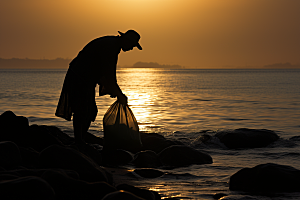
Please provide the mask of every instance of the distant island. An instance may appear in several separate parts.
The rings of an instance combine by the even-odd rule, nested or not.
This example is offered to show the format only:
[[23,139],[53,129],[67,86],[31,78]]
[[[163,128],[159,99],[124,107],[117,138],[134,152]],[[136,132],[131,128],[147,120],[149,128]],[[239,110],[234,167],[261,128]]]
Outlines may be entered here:
[[[0,58],[0,69],[68,69],[71,59],[60,58],[52,59],[34,59],[24,58],[26,59],[14,58],[8,59]],[[219,68],[215,67],[211,69],[300,69],[300,64],[292,64],[287,62],[285,63],[278,63],[261,66],[257,66],[253,67],[249,66],[224,66]],[[139,61],[141,62],[137,62],[131,66],[117,66],[123,68],[151,68],[172,69],[185,69],[187,68],[180,65],[176,65],[160,64],[156,62],[143,62]],[[199,67],[199,69],[208,69],[210,68],[203,68]]]
[[262,68],[269,69],[300,69],[300,64],[296,65],[292,65],[292,64],[288,62],[286,63],[279,63],[267,65],[266,65]]
[[[27,58],[23,59],[17,58],[6,59],[0,58],[0,69],[67,69],[71,60],[71,59],[58,58],[50,60],[51,59],[31,59]],[[125,68],[167,68],[178,69],[185,68],[179,65],[163,65],[159,64],[156,62],[138,62],[131,66]],[[124,68],[126,67],[119,66],[119,67]]]
[[67,69],[71,60],[72,59],[57,58],[52,60],[48,59],[30,59],[26,58],[24,59],[16,58],[6,59],[0,58],[0,69]]

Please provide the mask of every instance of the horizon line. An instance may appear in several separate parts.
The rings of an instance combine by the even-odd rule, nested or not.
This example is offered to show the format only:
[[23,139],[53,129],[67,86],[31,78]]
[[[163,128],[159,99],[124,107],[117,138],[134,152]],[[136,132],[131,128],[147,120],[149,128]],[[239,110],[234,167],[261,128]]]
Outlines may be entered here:
[[[160,64],[156,62],[149,62],[139,61],[134,63],[134,64],[130,66],[126,65],[117,65],[117,68],[145,68],[168,69],[300,69],[300,64],[291,64],[290,62],[280,63],[276,63],[260,66],[252,66],[246,65],[247,66],[226,65],[220,66],[198,67],[188,67],[177,64]],[[1,58],[0,56],[0,61],[8,61],[8,63],[1,63],[3,64],[10,65],[5,67],[0,65],[0,69],[68,69],[69,65],[65,62],[69,62],[73,59],[58,57],[54,59],[49,59],[45,58],[41,59],[23,58]],[[52,66],[53,63],[47,63],[47,66],[43,67],[33,66],[34,67],[29,66],[24,65],[23,61],[38,61],[43,62],[43,61],[47,62],[60,61],[59,65]],[[17,61],[20,63],[9,63],[9,61]],[[19,66],[12,66],[13,64]],[[142,66],[142,65],[146,65],[147,66]],[[34,63],[37,64],[39,63]]]

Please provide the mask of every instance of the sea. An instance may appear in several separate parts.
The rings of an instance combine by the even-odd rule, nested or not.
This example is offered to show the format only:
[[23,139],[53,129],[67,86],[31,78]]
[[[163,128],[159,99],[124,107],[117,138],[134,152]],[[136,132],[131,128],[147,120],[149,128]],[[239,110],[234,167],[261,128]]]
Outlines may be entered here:
[[[146,188],[158,192],[162,198],[212,200],[215,193],[223,193],[231,195],[233,199],[285,200],[300,199],[300,193],[275,193],[271,195],[245,193],[229,190],[229,177],[241,169],[247,167],[253,167],[259,164],[272,163],[291,166],[300,170],[300,141],[294,136],[300,136],[300,69],[162,69],[140,68],[119,68],[117,72],[117,79],[121,89],[128,96],[128,103],[138,122],[140,131],[148,133],[158,133],[169,139],[175,139],[211,155],[213,159],[213,164],[194,165],[172,169],[159,169],[165,172],[164,176],[152,179],[139,179],[136,185],[142,188]],[[73,137],[72,122],[63,120],[54,115],[64,80],[66,70],[10,70],[0,69],[0,114],[8,110],[12,111],[17,115],[26,116],[31,124],[56,126]],[[266,129],[274,131],[279,135],[280,139],[274,143],[264,148],[240,149],[230,150],[216,140],[216,145],[205,145],[198,140],[203,133],[214,135],[218,131],[239,129],[237,128],[260,129]],[[99,137],[103,137],[103,127],[102,122],[105,112],[116,99],[108,96],[98,97],[98,87],[95,87],[96,101],[98,108],[98,115],[88,131]]]

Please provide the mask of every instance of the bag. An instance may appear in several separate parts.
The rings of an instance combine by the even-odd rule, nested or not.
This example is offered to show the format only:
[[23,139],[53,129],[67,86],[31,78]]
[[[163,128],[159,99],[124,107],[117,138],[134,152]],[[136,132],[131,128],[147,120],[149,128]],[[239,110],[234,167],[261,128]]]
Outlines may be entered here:
[[130,151],[138,151],[142,149],[142,144],[140,138],[139,129],[138,124],[131,110],[128,105],[123,105],[116,100],[110,107],[105,114],[103,119],[104,137],[104,149],[114,150],[117,149],[122,149]]

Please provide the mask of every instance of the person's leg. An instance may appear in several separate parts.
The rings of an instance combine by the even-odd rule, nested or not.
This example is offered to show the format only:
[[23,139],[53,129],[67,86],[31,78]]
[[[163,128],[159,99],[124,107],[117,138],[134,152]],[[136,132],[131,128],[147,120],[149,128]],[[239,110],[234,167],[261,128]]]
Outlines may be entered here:
[[82,127],[82,138],[85,143],[86,141],[86,136],[91,123],[91,121],[87,120],[85,120]]
[[76,95],[74,95],[73,114],[73,124],[75,143],[78,145],[84,146],[85,144],[85,139],[86,135],[91,123],[96,117],[98,111],[97,108],[95,100],[95,89],[93,86],[87,85],[77,85]]
[[87,120],[82,117],[78,114],[75,114],[74,112],[73,119],[73,125],[74,133],[75,143],[80,146],[85,144],[85,137],[86,133],[88,130],[90,126],[91,122],[90,120]]

